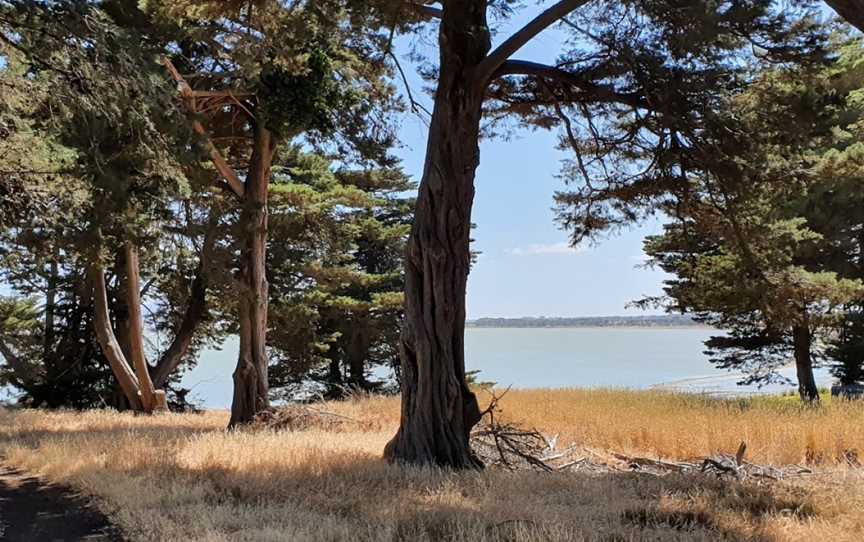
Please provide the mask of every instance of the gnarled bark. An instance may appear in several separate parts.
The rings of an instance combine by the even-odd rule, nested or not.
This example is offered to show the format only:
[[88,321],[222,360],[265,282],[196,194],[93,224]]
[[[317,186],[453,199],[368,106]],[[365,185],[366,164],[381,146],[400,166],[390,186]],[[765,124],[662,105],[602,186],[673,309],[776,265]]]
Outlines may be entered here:
[[268,285],[266,277],[267,210],[268,190],[275,142],[270,132],[263,126],[263,122],[258,122],[254,130],[253,150],[244,192],[244,205],[241,215],[241,225],[244,229],[245,241],[241,256],[239,276],[240,288],[239,311],[240,347],[237,366],[233,375],[234,391],[229,427],[251,422],[257,413],[269,408],[268,361],[266,351],[267,312],[268,304]]
[[440,76],[428,140],[425,166],[419,189],[414,222],[406,251],[405,322],[401,339],[402,375],[402,410],[399,430],[385,448],[385,457],[391,461],[465,468],[480,467],[481,463],[471,451],[469,437],[471,429],[481,418],[476,398],[465,382],[464,350],[465,292],[470,263],[469,240],[475,171],[479,163],[479,130],[486,82],[478,82],[472,73],[491,48],[486,16],[486,1],[475,1],[446,3],[440,30]]

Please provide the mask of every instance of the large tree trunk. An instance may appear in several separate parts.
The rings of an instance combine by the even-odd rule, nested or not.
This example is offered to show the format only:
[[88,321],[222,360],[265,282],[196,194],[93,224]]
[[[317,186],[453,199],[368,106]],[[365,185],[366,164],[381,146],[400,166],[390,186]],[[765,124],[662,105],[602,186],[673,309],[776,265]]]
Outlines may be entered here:
[[480,467],[481,463],[471,451],[469,437],[471,429],[481,418],[476,398],[465,382],[464,349],[465,293],[470,261],[469,242],[475,171],[479,163],[479,131],[484,90],[472,76],[472,70],[489,52],[490,40],[486,18],[486,1],[447,2],[439,31],[440,69],[438,89],[429,134],[424,170],[420,185],[414,221],[406,252],[405,322],[401,339],[402,375],[402,404],[400,428],[385,450],[385,457],[391,461],[465,468]]
[[104,273],[101,264],[96,263],[90,266],[90,276],[93,288],[94,304],[94,329],[103,352],[131,408],[138,411],[143,410],[138,379],[128,363],[112,329],[108,308],[108,301]]
[[802,401],[810,403],[819,401],[819,396],[813,371],[811,352],[812,336],[808,325],[806,323],[797,325],[793,327],[793,342],[799,393]]
[[245,199],[241,219],[242,226],[245,230],[245,242],[241,257],[239,276],[240,286],[239,313],[240,348],[237,367],[234,373],[234,392],[229,427],[251,422],[259,411],[269,408],[268,363],[266,352],[266,340],[268,297],[268,284],[266,278],[267,211],[268,190],[274,146],[270,132],[263,126],[263,122],[258,122],[254,134],[254,145],[245,187]]

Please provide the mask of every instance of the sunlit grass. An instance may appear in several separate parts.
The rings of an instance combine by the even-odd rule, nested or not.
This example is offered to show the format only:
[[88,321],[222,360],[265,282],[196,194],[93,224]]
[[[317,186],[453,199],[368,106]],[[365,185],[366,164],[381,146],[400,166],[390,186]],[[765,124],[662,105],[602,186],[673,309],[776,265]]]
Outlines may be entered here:
[[505,417],[559,436],[560,443],[680,459],[733,451],[742,439],[749,444],[748,461],[778,463],[820,460],[825,473],[811,478],[764,485],[689,476],[658,477],[626,473],[594,474],[484,471],[463,473],[389,466],[380,459],[381,450],[398,423],[399,405],[397,398],[367,398],[315,407],[363,421],[363,430],[311,428],[301,432],[224,432],[227,412],[146,417],[107,412],[0,411],[0,453],[7,462],[94,494],[132,540],[246,541],[350,541],[719,540],[864,540],[864,482],[856,470],[841,468],[835,457],[838,450],[864,450],[864,405],[829,401],[817,410],[778,400],[726,401],[664,393],[603,390],[513,390],[502,399]]

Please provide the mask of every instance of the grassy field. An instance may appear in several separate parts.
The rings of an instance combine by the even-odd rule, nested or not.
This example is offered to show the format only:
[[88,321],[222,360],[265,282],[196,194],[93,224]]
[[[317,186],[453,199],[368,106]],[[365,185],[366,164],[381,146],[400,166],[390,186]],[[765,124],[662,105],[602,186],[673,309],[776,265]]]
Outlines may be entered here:
[[501,402],[505,418],[585,448],[684,460],[720,452],[733,453],[742,439],[748,443],[747,461],[776,465],[809,463],[816,474],[777,482],[740,482],[695,475],[656,476],[636,473],[543,473],[494,470],[460,473],[390,466],[380,460],[381,450],[398,422],[398,399],[369,398],[315,406],[362,422],[347,426],[314,426],[302,431],[252,431],[225,433],[226,412],[145,417],[107,412],[73,412],[0,411],[0,453],[8,463],[91,493],[132,540],[248,541],[427,541],[715,540],[797,541],[802,539],[864,541],[864,476],[845,459],[864,449],[864,405],[837,401],[813,410],[779,398],[744,401],[722,401],[663,393],[586,390],[527,390],[509,392]]

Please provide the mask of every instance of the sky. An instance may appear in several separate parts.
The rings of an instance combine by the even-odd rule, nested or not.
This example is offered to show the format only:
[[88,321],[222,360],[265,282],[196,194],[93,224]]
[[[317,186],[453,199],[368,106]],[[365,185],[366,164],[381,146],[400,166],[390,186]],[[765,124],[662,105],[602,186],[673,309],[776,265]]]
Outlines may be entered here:
[[[641,244],[643,237],[660,229],[657,221],[603,241],[597,247],[568,248],[567,235],[554,224],[553,193],[565,186],[556,175],[565,153],[556,150],[556,133],[541,131],[522,131],[508,141],[488,140],[481,143],[481,164],[477,172],[473,220],[476,224],[474,249],[481,252],[469,278],[467,298],[468,319],[485,317],[558,316],[594,316],[639,313],[635,309],[625,310],[626,304],[645,295],[658,295],[664,274],[659,271],[637,268],[644,260]],[[400,120],[399,136],[402,145],[396,153],[402,159],[405,172],[419,182],[422,172],[426,141],[426,126],[420,118],[409,114]],[[517,54],[516,58],[552,62],[561,48],[563,33],[549,28]],[[533,5],[499,26],[495,43],[504,39],[538,12],[540,7]],[[414,97],[431,108],[431,97],[424,95],[422,82],[409,61],[403,58],[401,62],[406,72]],[[405,39],[397,43],[397,51],[406,54],[411,43]],[[8,294],[8,286],[0,283],[0,295]]]
[[[644,296],[660,294],[662,282],[667,276],[660,270],[645,268],[642,241],[645,236],[659,232],[661,221],[655,219],[603,240],[597,245],[573,249],[568,246],[566,233],[556,226],[552,209],[554,191],[564,189],[564,182],[556,176],[565,152],[556,150],[556,133],[524,130],[509,140],[486,140],[481,143],[481,164],[477,172],[473,221],[477,226],[473,233],[475,249],[481,254],[469,277],[467,297],[467,318],[539,316],[590,316],[632,314],[640,311],[627,308],[627,304]],[[401,120],[399,134],[402,145],[397,152],[407,173],[418,182],[422,171],[426,140],[426,126],[419,117],[408,115]],[[560,50],[564,37],[561,30],[547,29],[516,54],[516,58],[552,63]],[[500,42],[537,13],[542,6],[531,6],[500,26],[492,44]],[[423,85],[409,61],[403,57],[402,61],[414,96],[431,110],[431,98],[423,94]],[[397,52],[403,55],[409,50],[410,41],[397,41]],[[5,285],[0,285],[0,293],[4,293]]]
[[[486,140],[481,143],[480,166],[477,171],[475,203],[472,218],[475,224],[473,249],[482,252],[468,279],[467,314],[469,319],[484,317],[557,316],[585,316],[635,314],[640,311],[625,308],[628,303],[647,295],[659,295],[665,274],[661,271],[644,268],[643,237],[659,231],[662,222],[655,220],[590,246],[573,249],[568,246],[567,234],[554,223],[553,193],[565,187],[563,180],[557,177],[565,153],[556,149],[557,136],[555,132],[522,130],[509,140]],[[403,146],[398,152],[407,173],[418,182],[422,173],[426,139],[426,126],[418,117],[411,115],[402,120],[399,135]],[[517,53],[514,58],[551,62],[561,49],[563,34],[550,28]],[[538,10],[533,7],[501,27],[492,44],[500,42]],[[412,72],[409,61],[402,59],[414,96],[431,107],[431,98],[422,95],[423,84]],[[397,51],[408,51],[409,42],[397,42]]]

